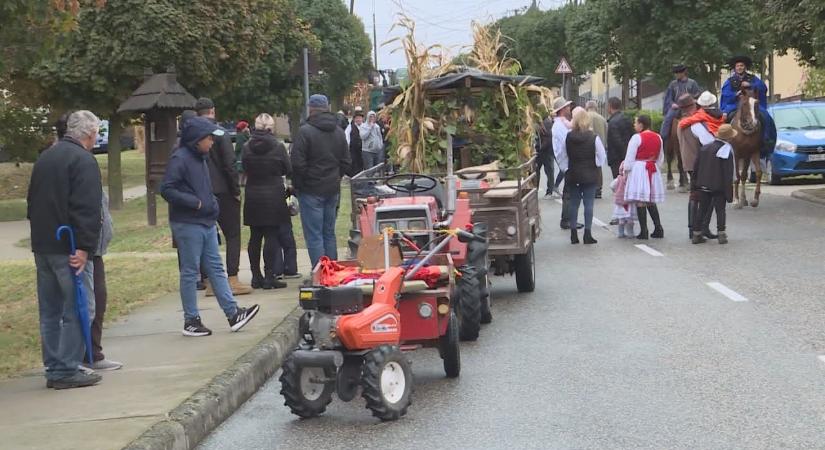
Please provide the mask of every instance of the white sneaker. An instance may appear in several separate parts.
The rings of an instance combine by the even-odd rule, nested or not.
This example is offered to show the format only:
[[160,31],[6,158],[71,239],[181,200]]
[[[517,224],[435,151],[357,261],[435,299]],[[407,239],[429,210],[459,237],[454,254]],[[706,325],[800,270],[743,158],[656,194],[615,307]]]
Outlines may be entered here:
[[106,359],[102,359],[104,360],[97,361],[92,364],[88,367],[95,371],[110,371],[117,370],[123,367],[123,363],[115,361]]

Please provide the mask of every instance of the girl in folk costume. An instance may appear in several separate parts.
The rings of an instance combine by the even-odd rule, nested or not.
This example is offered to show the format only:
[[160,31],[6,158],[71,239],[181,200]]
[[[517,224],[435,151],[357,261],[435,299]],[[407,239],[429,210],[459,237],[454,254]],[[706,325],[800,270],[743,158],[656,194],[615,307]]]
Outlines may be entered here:
[[650,237],[657,238],[662,238],[664,234],[656,204],[664,201],[665,192],[658,166],[664,163],[663,143],[660,135],[650,130],[651,124],[650,116],[638,115],[633,126],[637,132],[630,140],[624,162],[624,169],[627,177],[624,200],[636,206],[641,229],[638,239],[648,239],[647,215],[649,211],[654,224],[654,230]]
[[635,204],[627,202],[624,197],[627,181],[627,176],[624,170],[624,163],[622,162],[619,168],[619,175],[612,181],[610,186],[614,193],[614,209],[612,219],[618,221],[618,238],[630,238],[634,237],[634,223],[637,213]]

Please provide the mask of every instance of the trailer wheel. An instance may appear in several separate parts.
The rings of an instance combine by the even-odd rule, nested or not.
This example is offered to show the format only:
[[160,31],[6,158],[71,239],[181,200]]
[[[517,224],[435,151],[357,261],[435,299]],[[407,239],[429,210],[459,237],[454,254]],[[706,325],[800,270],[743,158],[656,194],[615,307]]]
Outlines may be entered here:
[[362,376],[362,396],[366,402],[366,407],[371,410],[373,415],[384,421],[396,420],[405,415],[411,402],[413,380],[410,365],[404,354],[396,346],[382,345],[367,353],[364,357],[364,364]]
[[451,312],[448,320],[447,331],[444,335],[439,338],[439,352],[443,360],[444,369],[447,377],[451,378],[455,378],[459,376],[461,367],[460,360],[459,328],[458,320],[454,312]]
[[280,377],[282,387],[280,392],[285,400],[285,405],[289,407],[292,413],[303,418],[315,417],[323,413],[331,401],[335,385],[327,381],[335,376],[332,370],[319,367],[300,367],[290,355],[282,365],[282,373]]
[[535,288],[535,265],[534,244],[531,243],[526,253],[515,256],[515,272],[517,288],[519,292],[533,292]]
[[460,319],[459,324],[460,338],[463,340],[474,341],[478,339],[480,329],[481,317],[481,301],[478,276],[476,268],[472,266],[464,266],[460,268],[461,276],[457,283],[458,302]]

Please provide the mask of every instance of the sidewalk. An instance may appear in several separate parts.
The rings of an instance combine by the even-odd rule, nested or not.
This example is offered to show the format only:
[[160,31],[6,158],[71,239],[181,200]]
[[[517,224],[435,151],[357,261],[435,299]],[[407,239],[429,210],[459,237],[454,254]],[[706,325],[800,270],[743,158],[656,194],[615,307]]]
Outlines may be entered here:
[[[237,297],[241,306],[259,303],[262,311],[241,332],[232,333],[214,297],[205,298],[201,292],[199,303],[204,323],[214,331],[212,337],[190,338],[181,336],[182,312],[178,293],[167,295],[107,326],[103,340],[106,356],[125,363],[123,370],[101,373],[104,379],[98,386],[60,391],[47,389],[41,371],[0,383],[0,449],[107,449],[119,449],[128,445],[160,422],[167,421],[152,429],[162,428],[178,415],[185,415],[183,421],[193,422],[196,415],[210,415],[194,425],[199,433],[209,433],[225,416],[216,419],[215,414],[230,414],[267,379],[256,360],[272,363],[271,373],[295,341],[294,321],[288,317],[297,307],[297,288],[302,280],[289,280],[289,288],[268,291],[258,290],[253,294]],[[189,448],[181,443],[201,439],[184,426],[174,437],[170,432],[151,437],[143,448]],[[304,274],[310,273],[306,250],[299,250],[299,270]],[[241,278],[248,281],[251,273],[242,266]],[[272,341],[273,330],[279,334],[280,340]]]
[[794,191],[791,195],[792,197],[804,200],[822,205],[825,205],[825,188],[821,188],[819,189],[803,189]]

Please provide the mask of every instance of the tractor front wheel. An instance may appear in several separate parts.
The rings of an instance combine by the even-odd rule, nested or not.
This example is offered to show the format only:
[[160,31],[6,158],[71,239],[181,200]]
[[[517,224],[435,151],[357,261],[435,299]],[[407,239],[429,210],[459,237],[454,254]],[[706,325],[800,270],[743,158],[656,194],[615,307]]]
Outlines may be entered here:
[[285,400],[285,405],[289,407],[292,413],[303,418],[315,417],[323,413],[331,401],[335,385],[329,382],[335,375],[332,370],[319,367],[304,367],[297,364],[293,357],[289,355],[282,365],[282,373],[280,377],[282,387],[280,392]]
[[455,378],[459,376],[461,367],[460,360],[460,354],[459,333],[458,320],[454,312],[451,312],[448,321],[447,330],[445,334],[439,338],[439,348],[441,356],[443,360],[443,364],[446,375],[450,378]]
[[411,402],[413,380],[410,364],[406,357],[397,346],[381,345],[365,355],[362,376],[362,396],[366,402],[366,407],[371,410],[373,415],[384,421],[396,420],[405,415]]

